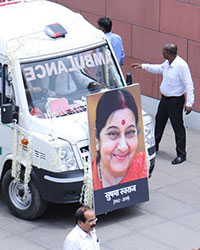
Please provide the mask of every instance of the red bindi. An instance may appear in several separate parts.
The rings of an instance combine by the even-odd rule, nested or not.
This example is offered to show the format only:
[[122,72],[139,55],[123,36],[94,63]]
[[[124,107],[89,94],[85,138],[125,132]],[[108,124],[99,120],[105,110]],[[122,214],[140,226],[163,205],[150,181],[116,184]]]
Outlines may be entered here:
[[125,125],[126,121],[123,119],[121,122],[122,125]]

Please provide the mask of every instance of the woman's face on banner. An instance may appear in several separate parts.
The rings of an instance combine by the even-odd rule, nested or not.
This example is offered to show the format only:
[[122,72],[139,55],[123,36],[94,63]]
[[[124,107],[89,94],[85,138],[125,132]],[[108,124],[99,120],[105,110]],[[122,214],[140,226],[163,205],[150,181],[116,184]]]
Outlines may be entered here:
[[136,122],[134,113],[130,109],[126,108],[125,109],[121,109],[114,112],[110,115],[104,127],[100,133],[99,147],[100,153],[100,168],[106,168],[106,170],[110,172],[113,176],[117,177],[125,175],[133,160],[138,144],[138,138]]

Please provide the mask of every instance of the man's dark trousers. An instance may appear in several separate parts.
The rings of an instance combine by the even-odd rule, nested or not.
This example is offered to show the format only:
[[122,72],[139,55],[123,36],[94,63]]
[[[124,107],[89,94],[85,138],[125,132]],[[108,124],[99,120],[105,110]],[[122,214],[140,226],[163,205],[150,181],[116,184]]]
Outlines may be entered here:
[[176,147],[177,157],[185,157],[186,155],[186,150],[185,152],[186,144],[186,134],[184,125],[183,120],[183,111],[185,99],[184,95],[183,95],[179,97],[167,97],[163,95],[162,95],[158,108],[156,116],[155,132],[155,136],[157,151],[164,131],[168,118],[170,119],[175,135]]

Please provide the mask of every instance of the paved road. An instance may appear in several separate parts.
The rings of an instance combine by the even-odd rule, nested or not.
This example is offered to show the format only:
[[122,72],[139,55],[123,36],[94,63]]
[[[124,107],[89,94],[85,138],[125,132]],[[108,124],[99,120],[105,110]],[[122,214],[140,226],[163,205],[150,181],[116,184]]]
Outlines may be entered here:
[[[170,126],[168,126],[160,147],[160,151],[157,156],[156,167],[152,177],[149,181],[150,201],[100,216],[98,221],[97,232],[101,242],[101,250],[139,250],[190,250],[194,247],[200,247],[200,149],[200,131],[196,131],[192,129],[187,129],[187,161],[179,165],[170,165],[175,156],[174,143],[174,137]],[[77,205],[68,205],[63,206],[51,204],[44,216],[34,221],[25,221],[12,216],[0,198],[0,250],[62,250],[62,246],[65,236],[71,229],[74,226],[73,215]]]

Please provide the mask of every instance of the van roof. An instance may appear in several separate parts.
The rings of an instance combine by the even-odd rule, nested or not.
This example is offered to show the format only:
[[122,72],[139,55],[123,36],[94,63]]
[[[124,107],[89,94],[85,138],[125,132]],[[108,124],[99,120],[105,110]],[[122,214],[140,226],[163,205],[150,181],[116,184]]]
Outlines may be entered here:
[[[105,40],[105,36],[103,33],[88,22],[78,13],[76,13],[65,7],[59,4],[43,0],[25,0],[27,1],[19,0],[0,0],[0,53],[5,54],[11,54],[16,56],[19,58],[29,57],[53,53],[57,53],[61,51],[72,50],[77,48],[81,48],[86,46],[103,42]],[[62,38],[54,39],[48,36],[45,32],[45,25],[60,23],[67,31],[66,37]]]

